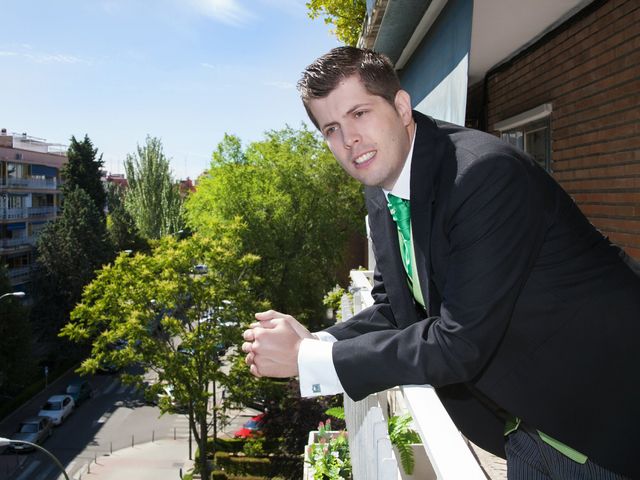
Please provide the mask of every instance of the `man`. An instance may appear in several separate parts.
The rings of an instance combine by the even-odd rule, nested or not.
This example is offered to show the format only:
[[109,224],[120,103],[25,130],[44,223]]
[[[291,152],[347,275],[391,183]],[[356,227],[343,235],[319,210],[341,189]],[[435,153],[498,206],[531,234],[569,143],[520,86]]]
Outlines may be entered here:
[[333,50],[309,66],[298,84],[306,110],[346,173],[364,184],[376,264],[373,306],[345,322],[313,335],[290,316],[272,311],[256,314],[257,322],[244,332],[246,359],[254,376],[300,376],[302,395],[345,392],[354,400],[398,384],[432,384],[459,429],[476,444],[506,458],[510,479],[605,478],[640,477],[640,464],[635,460],[640,422],[640,390],[635,381],[640,360],[640,277],[632,269],[631,261],[592,226],[556,182],[527,155],[492,136],[434,120],[411,110],[409,94],[401,89],[391,64],[380,54],[345,46]]

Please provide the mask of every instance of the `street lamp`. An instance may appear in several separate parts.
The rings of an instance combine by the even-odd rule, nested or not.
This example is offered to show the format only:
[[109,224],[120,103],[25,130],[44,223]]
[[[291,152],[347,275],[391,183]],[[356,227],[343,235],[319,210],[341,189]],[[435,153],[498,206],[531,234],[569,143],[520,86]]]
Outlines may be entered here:
[[37,444],[30,442],[22,440],[13,440],[6,438],[0,437],[0,446],[5,446],[11,443],[15,443],[28,445],[37,449],[41,451],[50,457],[63,473],[66,480],[70,480],[64,467],[58,459],[50,452],[41,446]]
[[16,291],[18,292],[10,292],[0,295],[0,300],[1,300],[6,297],[11,297],[11,296],[15,297],[20,298],[24,297],[26,295],[25,292],[21,291]]

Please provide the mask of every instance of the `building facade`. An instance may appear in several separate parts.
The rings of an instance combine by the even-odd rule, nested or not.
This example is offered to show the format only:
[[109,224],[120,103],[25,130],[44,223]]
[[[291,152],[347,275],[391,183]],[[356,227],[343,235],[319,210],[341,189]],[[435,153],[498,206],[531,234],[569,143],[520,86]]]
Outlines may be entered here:
[[34,257],[34,248],[39,234],[47,223],[57,218],[61,202],[61,183],[60,170],[67,160],[65,146],[48,143],[44,140],[23,134],[10,134],[3,128],[0,132],[0,261],[7,269],[11,285],[16,290],[28,291]]
[[411,94],[414,108],[433,117],[491,132],[529,152],[562,185],[593,224],[634,258],[640,259],[640,3],[636,0],[537,0],[367,0],[367,16],[360,44],[387,54],[394,63],[404,87]]

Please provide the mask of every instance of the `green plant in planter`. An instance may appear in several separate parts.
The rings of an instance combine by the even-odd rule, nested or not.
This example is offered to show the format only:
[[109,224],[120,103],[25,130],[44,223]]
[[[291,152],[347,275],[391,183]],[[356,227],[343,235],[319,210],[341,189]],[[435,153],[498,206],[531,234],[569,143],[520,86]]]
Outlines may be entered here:
[[335,437],[329,432],[331,429],[331,421],[327,420],[324,424],[320,422],[317,436],[318,442],[313,444],[309,448],[309,458],[308,462],[314,470],[314,480],[335,480],[350,479],[352,472],[349,450],[346,432],[342,431]]
[[336,285],[333,289],[328,292],[323,299],[323,304],[334,312],[336,319],[341,320],[342,316],[341,303],[342,297],[345,293],[351,298],[353,298],[351,294],[343,288],[338,285]]
[[344,407],[333,407],[326,410],[325,413],[326,414],[340,420],[345,420],[345,416]]
[[421,443],[421,440],[417,432],[410,428],[412,417],[408,413],[398,416],[391,416],[388,421],[388,430],[391,442],[397,449],[400,455],[400,459],[403,470],[409,475],[413,473],[415,462],[410,444]]

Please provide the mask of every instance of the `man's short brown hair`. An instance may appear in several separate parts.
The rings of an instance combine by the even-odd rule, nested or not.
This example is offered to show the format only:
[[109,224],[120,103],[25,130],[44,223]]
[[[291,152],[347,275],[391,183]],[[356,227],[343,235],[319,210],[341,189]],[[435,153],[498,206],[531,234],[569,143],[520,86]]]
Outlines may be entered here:
[[399,80],[391,62],[385,55],[367,49],[345,46],[335,48],[319,58],[307,67],[297,85],[304,105],[309,117],[316,127],[319,128],[318,123],[311,112],[308,104],[311,99],[325,98],[336,88],[341,81],[354,75],[358,75],[365,88],[370,94],[380,96],[394,106],[395,95],[401,88]]

